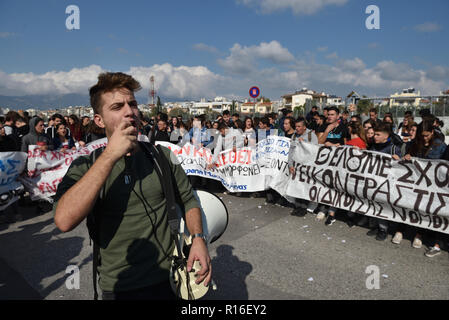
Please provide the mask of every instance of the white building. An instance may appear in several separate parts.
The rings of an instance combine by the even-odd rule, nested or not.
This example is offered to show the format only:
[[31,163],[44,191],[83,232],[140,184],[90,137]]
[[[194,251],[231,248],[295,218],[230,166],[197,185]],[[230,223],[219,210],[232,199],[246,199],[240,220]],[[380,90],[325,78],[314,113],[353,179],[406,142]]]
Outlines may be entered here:
[[334,95],[329,95],[327,98],[327,106],[331,107],[332,106],[339,107],[344,106],[345,102],[344,104],[342,97],[338,97]]
[[417,107],[420,105],[421,98],[419,98],[420,94],[420,90],[416,92],[414,88],[406,88],[408,89],[403,89],[401,93],[397,93],[390,95],[390,107],[408,107],[412,106]]

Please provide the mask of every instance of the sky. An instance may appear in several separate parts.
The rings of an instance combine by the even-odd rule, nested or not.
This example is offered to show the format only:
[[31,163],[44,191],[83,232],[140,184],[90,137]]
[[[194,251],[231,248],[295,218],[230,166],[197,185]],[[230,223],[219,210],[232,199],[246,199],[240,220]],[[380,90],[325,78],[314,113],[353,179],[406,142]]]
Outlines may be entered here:
[[[107,71],[120,71],[133,75],[142,85],[141,98],[148,101],[149,77],[154,74],[157,93],[163,100],[210,99],[219,96],[241,99],[249,97],[249,88],[255,85],[259,87],[262,95],[273,100],[279,100],[281,96],[306,87],[313,90],[344,97],[353,90],[368,96],[386,96],[412,86],[423,94],[434,95],[449,89],[449,58],[448,23],[449,0],[394,0],[196,0],[182,1],[174,0],[82,1],[42,0],[38,1],[0,0],[0,95],[12,96],[35,95],[87,94],[89,87],[95,84],[99,73]],[[367,29],[366,21],[371,15],[365,11],[370,4],[379,7],[379,29]],[[66,20],[73,18],[72,12],[66,13],[68,5],[76,5],[79,9],[79,29],[67,30]]]

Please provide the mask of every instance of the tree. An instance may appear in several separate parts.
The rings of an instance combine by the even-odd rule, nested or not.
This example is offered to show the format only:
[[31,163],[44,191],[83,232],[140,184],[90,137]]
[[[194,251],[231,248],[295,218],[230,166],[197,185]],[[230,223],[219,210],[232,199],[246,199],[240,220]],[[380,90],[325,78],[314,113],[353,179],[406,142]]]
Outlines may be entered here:
[[258,103],[259,102],[263,99],[264,102],[271,102],[271,100],[270,99],[263,96],[262,96],[258,98],[257,99]]
[[169,113],[167,114],[171,117],[173,117],[182,116],[183,112],[183,109],[178,107],[174,107],[176,108],[171,109]]
[[357,113],[360,114],[364,114],[362,113],[368,114],[369,110],[370,109],[374,107],[374,104],[369,100],[359,100],[357,104]]

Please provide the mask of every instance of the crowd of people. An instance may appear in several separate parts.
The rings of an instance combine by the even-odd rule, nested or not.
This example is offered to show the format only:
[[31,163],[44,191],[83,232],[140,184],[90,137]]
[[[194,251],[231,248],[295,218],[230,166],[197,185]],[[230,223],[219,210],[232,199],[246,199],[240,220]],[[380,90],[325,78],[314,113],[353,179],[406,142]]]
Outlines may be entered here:
[[[416,123],[412,111],[407,111],[402,122],[396,125],[392,113],[385,113],[383,119],[379,119],[377,109],[373,108],[369,110],[367,120],[356,114],[351,115],[346,110],[342,112],[336,107],[325,107],[320,114],[316,106],[306,115],[295,118],[291,110],[284,108],[280,114],[272,113],[262,117],[246,117],[242,120],[237,112],[231,115],[228,110],[212,121],[207,121],[204,115],[196,116],[185,123],[181,117],[168,118],[166,114],[158,114],[152,127],[151,120],[146,120],[150,141],[167,141],[179,144],[190,142],[199,146],[210,148],[214,156],[207,168],[212,168],[220,152],[226,149],[251,146],[270,135],[284,136],[291,139],[290,156],[299,141],[328,146],[341,146],[346,145],[364,150],[371,150],[391,155],[394,160],[417,158],[449,160],[449,150],[445,143],[445,136],[442,131],[444,123],[425,109],[420,111],[421,122]],[[392,242],[399,245],[407,232],[412,236],[412,247],[422,249],[424,237],[431,244],[424,254],[429,258],[440,254],[442,243],[447,242],[446,235],[436,232],[376,218],[370,218],[340,209],[298,199],[293,204],[271,189],[264,192],[252,193],[253,197],[266,196],[266,202],[292,208],[292,215],[302,217],[307,214],[316,213],[316,219],[323,222],[327,226],[332,226],[339,214],[351,228],[355,225],[369,227],[367,234],[379,241],[386,240],[389,232],[393,233]],[[204,178],[190,176],[191,181],[195,188],[208,188],[212,182]],[[296,175],[293,159],[289,156],[289,165],[290,175]],[[235,192],[235,196],[247,196],[240,192]]]
[[[414,157],[425,159],[440,159],[449,160],[449,150],[445,143],[445,137],[441,130],[444,124],[427,109],[420,111],[421,123],[416,123],[412,111],[407,111],[402,122],[396,125],[392,113],[385,113],[383,119],[379,119],[376,108],[370,110],[367,120],[356,114],[351,115],[345,109],[342,113],[337,107],[326,107],[321,112],[316,106],[304,116],[294,117],[292,110],[284,109],[279,113],[271,113],[261,117],[251,117],[247,116],[242,119],[239,114],[226,111],[210,121],[204,114],[185,119],[181,116],[170,117],[162,112],[151,118],[140,114],[140,133],[147,136],[150,142],[165,141],[180,145],[190,143],[211,149],[213,156],[213,162],[208,164],[209,169],[213,167],[221,151],[231,148],[251,146],[271,135],[283,136],[291,139],[290,154],[300,141],[329,146],[340,146],[345,145],[365,150],[372,150],[389,154],[396,160]],[[76,115],[64,116],[57,114],[52,115],[46,124],[42,118],[36,117],[30,118],[26,112],[10,111],[0,119],[0,151],[28,151],[28,145],[38,145],[41,150],[59,150],[64,151],[81,147],[92,141],[105,137],[104,129],[99,127],[87,115],[79,119]],[[389,231],[393,233],[392,242],[400,245],[405,233],[413,234],[412,247],[421,249],[424,237],[432,243],[425,255],[432,258],[441,252],[441,244],[446,241],[445,234],[420,229],[390,221],[367,217],[335,208],[299,199],[292,204],[275,191],[270,189],[263,192],[251,193],[251,197],[266,197],[266,202],[292,208],[292,215],[301,217],[307,214],[316,214],[316,219],[330,226],[335,222],[338,215],[345,219],[349,226],[365,226],[369,228],[367,235],[382,241],[386,239]],[[190,181],[195,188],[209,188],[212,183],[215,188],[224,188],[218,182],[190,175]],[[293,159],[289,157],[289,168],[291,176],[296,174]],[[236,191],[235,196],[249,196]]]
[[80,118],[73,114],[69,116],[63,116],[57,113],[51,116],[47,122],[37,116],[29,117],[28,112],[23,112],[9,111],[4,117],[0,117],[0,152],[15,151],[19,151],[28,152],[29,145],[38,145],[41,150],[63,150],[75,149],[97,139],[105,137],[104,129],[100,128],[87,115]]

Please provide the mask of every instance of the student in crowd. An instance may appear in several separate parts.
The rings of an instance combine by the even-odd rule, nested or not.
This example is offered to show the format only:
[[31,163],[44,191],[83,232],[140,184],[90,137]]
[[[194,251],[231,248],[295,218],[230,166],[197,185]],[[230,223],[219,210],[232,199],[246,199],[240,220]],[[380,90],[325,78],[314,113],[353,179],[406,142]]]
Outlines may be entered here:
[[209,130],[206,128],[205,124],[206,120],[204,115],[198,115],[200,116],[195,116],[193,123],[193,125],[189,132],[190,137],[191,139],[191,143],[196,146],[197,146],[198,149],[202,147],[206,147],[211,143],[213,142],[213,139],[211,135]]
[[[350,138],[347,127],[339,121],[339,109],[335,107],[329,107],[328,110],[327,122],[328,124],[325,131],[323,133],[319,138],[319,144],[323,144],[326,146],[338,146],[345,145],[348,138]],[[323,211],[327,211],[327,218],[325,222],[325,225],[329,226],[336,222],[336,213],[338,209],[330,206],[327,210],[322,208],[317,216],[317,219],[320,220],[324,218],[325,212]]]
[[283,136],[288,138],[292,138],[292,137],[295,133],[295,119],[292,117],[287,117],[284,119],[283,126],[284,126],[283,130],[280,134],[280,136]]
[[[439,139],[436,135],[432,121],[423,121],[417,128],[416,137],[411,144],[406,155],[404,157],[405,160],[409,160],[413,157],[425,159],[441,159],[447,147],[444,142]],[[434,238],[434,244],[425,254],[426,256],[431,257],[438,255],[440,252],[440,244],[441,238],[440,233],[428,231],[430,237]],[[403,234],[406,229],[405,225],[401,224],[397,224],[398,230],[391,241],[396,244],[400,244],[403,238]],[[417,231],[411,246],[418,249],[422,247],[422,237],[421,232]]]
[[231,118],[230,111],[228,110],[224,110],[222,114],[222,116],[223,120],[227,127],[231,128],[232,126],[232,122],[233,122]]
[[[299,145],[299,143],[305,142],[307,143],[318,144],[318,138],[314,132],[306,127],[306,120],[303,118],[298,118],[295,122],[295,131],[292,137],[289,152],[288,161],[288,165],[291,176],[292,174],[292,179],[295,179],[296,174],[296,170],[294,165],[293,156],[295,150]],[[307,213],[313,213],[317,207],[318,203],[310,201],[310,202],[300,199],[296,199],[295,203],[295,207],[291,214],[292,215],[301,217]]]
[[[89,127],[89,125],[91,121],[89,117],[87,116],[83,116],[81,119],[81,128],[82,136],[83,138],[86,135]],[[85,142],[82,138],[81,140]]]
[[240,115],[238,113],[234,113],[233,115],[232,113],[232,122],[234,122],[234,123],[238,120],[240,120]]
[[158,130],[156,131],[153,142],[160,141],[170,142],[170,137],[168,131],[168,125],[166,121],[167,120],[159,119],[157,123]]
[[402,139],[404,142],[408,142],[410,138],[410,130],[414,123],[412,116],[406,116],[401,124],[401,128],[398,130],[398,134]]
[[15,123],[19,117],[19,115],[17,112],[13,111],[10,111],[6,114],[5,119],[4,125],[5,134],[8,135],[15,133]]
[[247,146],[255,147],[257,139],[257,133],[255,129],[254,128],[254,123],[252,118],[250,117],[246,117],[244,121],[244,126],[245,126],[243,131],[244,139],[244,145]]
[[[56,126],[61,123],[65,124],[67,127],[67,124],[64,118],[61,114],[60,114],[57,113],[50,117],[49,126],[45,129],[45,133],[48,137],[51,140],[56,137]],[[70,131],[68,127],[67,129],[68,135],[70,135]]]
[[44,133],[44,122],[40,117],[35,117],[30,120],[30,133],[24,136],[22,140],[21,151],[28,153],[28,147],[31,145],[38,145],[40,150],[44,151],[49,150],[53,150],[53,146],[52,142]]
[[369,111],[369,118],[378,125],[382,123],[383,122],[379,119],[378,118],[378,113],[376,108],[371,108]]
[[[348,125],[348,130],[350,135],[350,139],[348,140],[346,144],[361,150],[367,150],[367,142],[364,130],[361,123],[359,121],[353,122],[351,121]],[[355,218],[356,214],[352,212],[347,211],[348,218],[347,223],[352,228],[356,223]],[[373,130],[370,126],[369,130]]]
[[19,149],[15,139],[10,135],[6,135],[5,129],[3,124],[1,122],[0,124],[0,152],[10,152],[17,151],[21,150]]
[[82,126],[80,121],[76,115],[73,114],[69,116],[68,121],[68,126],[70,129],[71,135],[74,140],[80,144],[80,146],[84,146],[85,144],[84,140],[82,142],[83,136]]
[[318,111],[318,110],[317,106],[312,106],[310,111],[307,113],[306,118],[307,123],[311,123],[313,121],[313,117],[316,111],[317,113]]
[[364,150],[367,148],[365,133],[363,128],[360,122],[350,122],[348,125],[348,130],[350,137],[346,144]]
[[67,136],[67,130],[65,124],[61,123],[59,123],[56,127],[56,132],[57,134],[55,138],[53,138],[53,145],[55,150],[61,149],[64,151],[70,150],[68,149],[76,150],[75,142],[71,136]]
[[[404,119],[407,118],[412,119],[410,120],[414,121],[413,112],[408,110],[409,111],[405,111],[404,115]],[[404,125],[404,121],[402,121],[398,126],[398,135],[401,129]]]
[[328,124],[327,125],[327,120],[324,115],[318,115],[314,117],[316,123],[315,130],[314,130],[318,138],[320,138],[326,129]]
[[104,128],[99,127],[95,122],[96,121],[91,121],[91,124],[90,122],[89,127],[85,136],[83,140],[87,143],[86,144],[106,137],[106,134]]
[[[393,142],[392,137],[391,125],[387,123],[381,123],[374,128],[375,133],[374,138],[374,143],[370,150],[388,154],[391,155],[394,160],[399,160],[401,156],[401,149],[396,146]],[[369,218],[371,229],[367,234],[369,236],[375,236],[377,241],[383,241],[387,238],[387,234],[389,225],[388,221],[376,218]],[[365,221],[365,215],[357,224],[363,224],[362,221]]]

